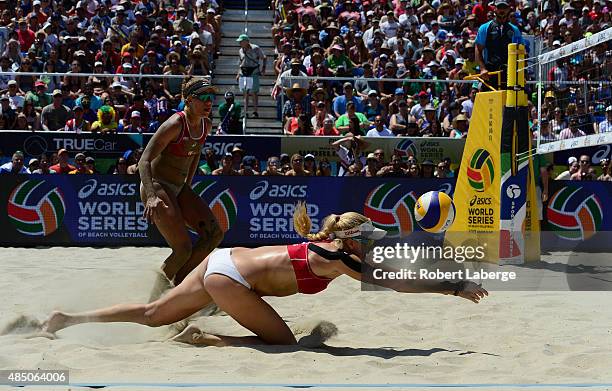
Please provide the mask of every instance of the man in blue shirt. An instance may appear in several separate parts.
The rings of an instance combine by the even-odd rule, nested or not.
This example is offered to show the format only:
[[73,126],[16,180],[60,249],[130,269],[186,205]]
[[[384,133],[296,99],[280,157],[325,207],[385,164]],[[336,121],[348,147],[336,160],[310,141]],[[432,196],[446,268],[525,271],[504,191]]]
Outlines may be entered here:
[[[480,26],[476,39],[476,60],[480,68],[480,75],[484,78],[488,78],[488,73],[501,70],[503,73],[501,78],[502,82],[506,80],[506,76],[508,56],[508,45],[512,43],[523,43],[522,37],[518,28],[510,23],[508,20],[511,9],[506,0],[497,0],[495,3],[496,9],[495,13],[496,15],[495,19]],[[497,77],[491,78],[490,82],[493,87],[497,88]]]
[[355,105],[356,112],[364,113],[363,100],[353,94],[353,85],[349,82],[344,82],[343,89],[345,94],[336,97],[333,101],[333,110],[336,117],[340,117],[342,115],[346,113],[346,104],[351,100]]

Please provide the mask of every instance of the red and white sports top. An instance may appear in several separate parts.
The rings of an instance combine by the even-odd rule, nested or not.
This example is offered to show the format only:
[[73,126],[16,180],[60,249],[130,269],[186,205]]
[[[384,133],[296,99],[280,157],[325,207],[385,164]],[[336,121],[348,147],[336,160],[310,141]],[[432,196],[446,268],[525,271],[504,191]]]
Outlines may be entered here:
[[182,124],[179,136],[167,146],[166,151],[173,155],[181,157],[187,157],[195,155],[201,151],[202,146],[205,142],[207,135],[206,131],[205,120],[202,118],[202,135],[197,139],[193,139],[189,131],[189,126],[184,111],[179,111],[177,113],[181,119]]

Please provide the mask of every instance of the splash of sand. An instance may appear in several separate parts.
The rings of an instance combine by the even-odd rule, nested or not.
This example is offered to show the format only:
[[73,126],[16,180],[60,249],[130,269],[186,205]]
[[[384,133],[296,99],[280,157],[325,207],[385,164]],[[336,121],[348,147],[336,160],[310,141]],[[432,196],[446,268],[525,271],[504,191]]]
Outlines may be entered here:
[[294,324],[291,328],[293,333],[298,337],[298,344],[303,347],[310,348],[316,348],[324,346],[326,341],[327,341],[338,334],[338,329],[336,325],[326,320],[309,320]]

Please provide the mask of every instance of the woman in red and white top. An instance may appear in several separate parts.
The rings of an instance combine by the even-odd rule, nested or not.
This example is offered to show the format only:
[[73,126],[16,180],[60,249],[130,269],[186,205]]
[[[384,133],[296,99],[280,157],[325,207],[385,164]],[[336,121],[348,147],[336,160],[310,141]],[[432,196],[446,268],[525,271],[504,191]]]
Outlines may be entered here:
[[[153,222],[169,244],[173,251],[164,263],[163,270],[167,277],[178,285],[211,251],[219,245],[223,237],[223,233],[209,206],[191,189],[191,183],[199,164],[201,150],[212,125],[210,115],[216,90],[207,78],[187,77],[182,84],[182,93],[186,109],[173,115],[161,125],[147,145],[139,162],[139,171],[141,179],[141,198],[145,205],[144,216]],[[198,233],[200,237],[196,244],[192,247],[188,227]]]
[[365,263],[366,255],[372,248],[375,242],[385,237],[386,231],[374,227],[372,222],[362,214],[351,212],[327,216],[319,233],[311,233],[311,222],[304,203],[297,205],[293,218],[295,231],[309,240],[305,243],[254,248],[229,248],[219,250],[209,256],[179,285],[162,298],[149,304],[123,304],[90,312],[71,314],[55,311],[43,325],[45,331],[52,333],[69,326],[90,322],[134,322],[154,327],[171,324],[184,319],[213,303],[243,326],[253,332],[256,336],[238,337],[207,334],[192,325],[175,337],[176,341],[199,345],[226,346],[230,345],[259,344],[293,345],[297,343],[295,336],[281,317],[261,296],[285,297],[298,293],[315,294],[322,291],[337,277],[346,275],[354,279],[379,285],[404,293],[428,293],[453,294],[477,303],[488,294],[481,286],[469,281],[454,282],[418,279],[375,279],[374,276],[393,271],[383,264]]

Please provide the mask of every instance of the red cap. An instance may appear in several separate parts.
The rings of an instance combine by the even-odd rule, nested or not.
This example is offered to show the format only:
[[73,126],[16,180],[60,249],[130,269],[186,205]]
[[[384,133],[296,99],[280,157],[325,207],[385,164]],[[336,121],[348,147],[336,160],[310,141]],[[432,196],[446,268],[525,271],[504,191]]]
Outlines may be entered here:
[[35,82],[35,87],[42,86],[46,87],[46,83],[43,81],[39,80]]
[[424,91],[420,91],[422,92],[419,92],[418,97],[427,97],[430,95],[426,92]]
[[122,56],[125,57],[130,57],[132,56],[131,53],[130,53],[126,51],[127,52],[124,52]]

